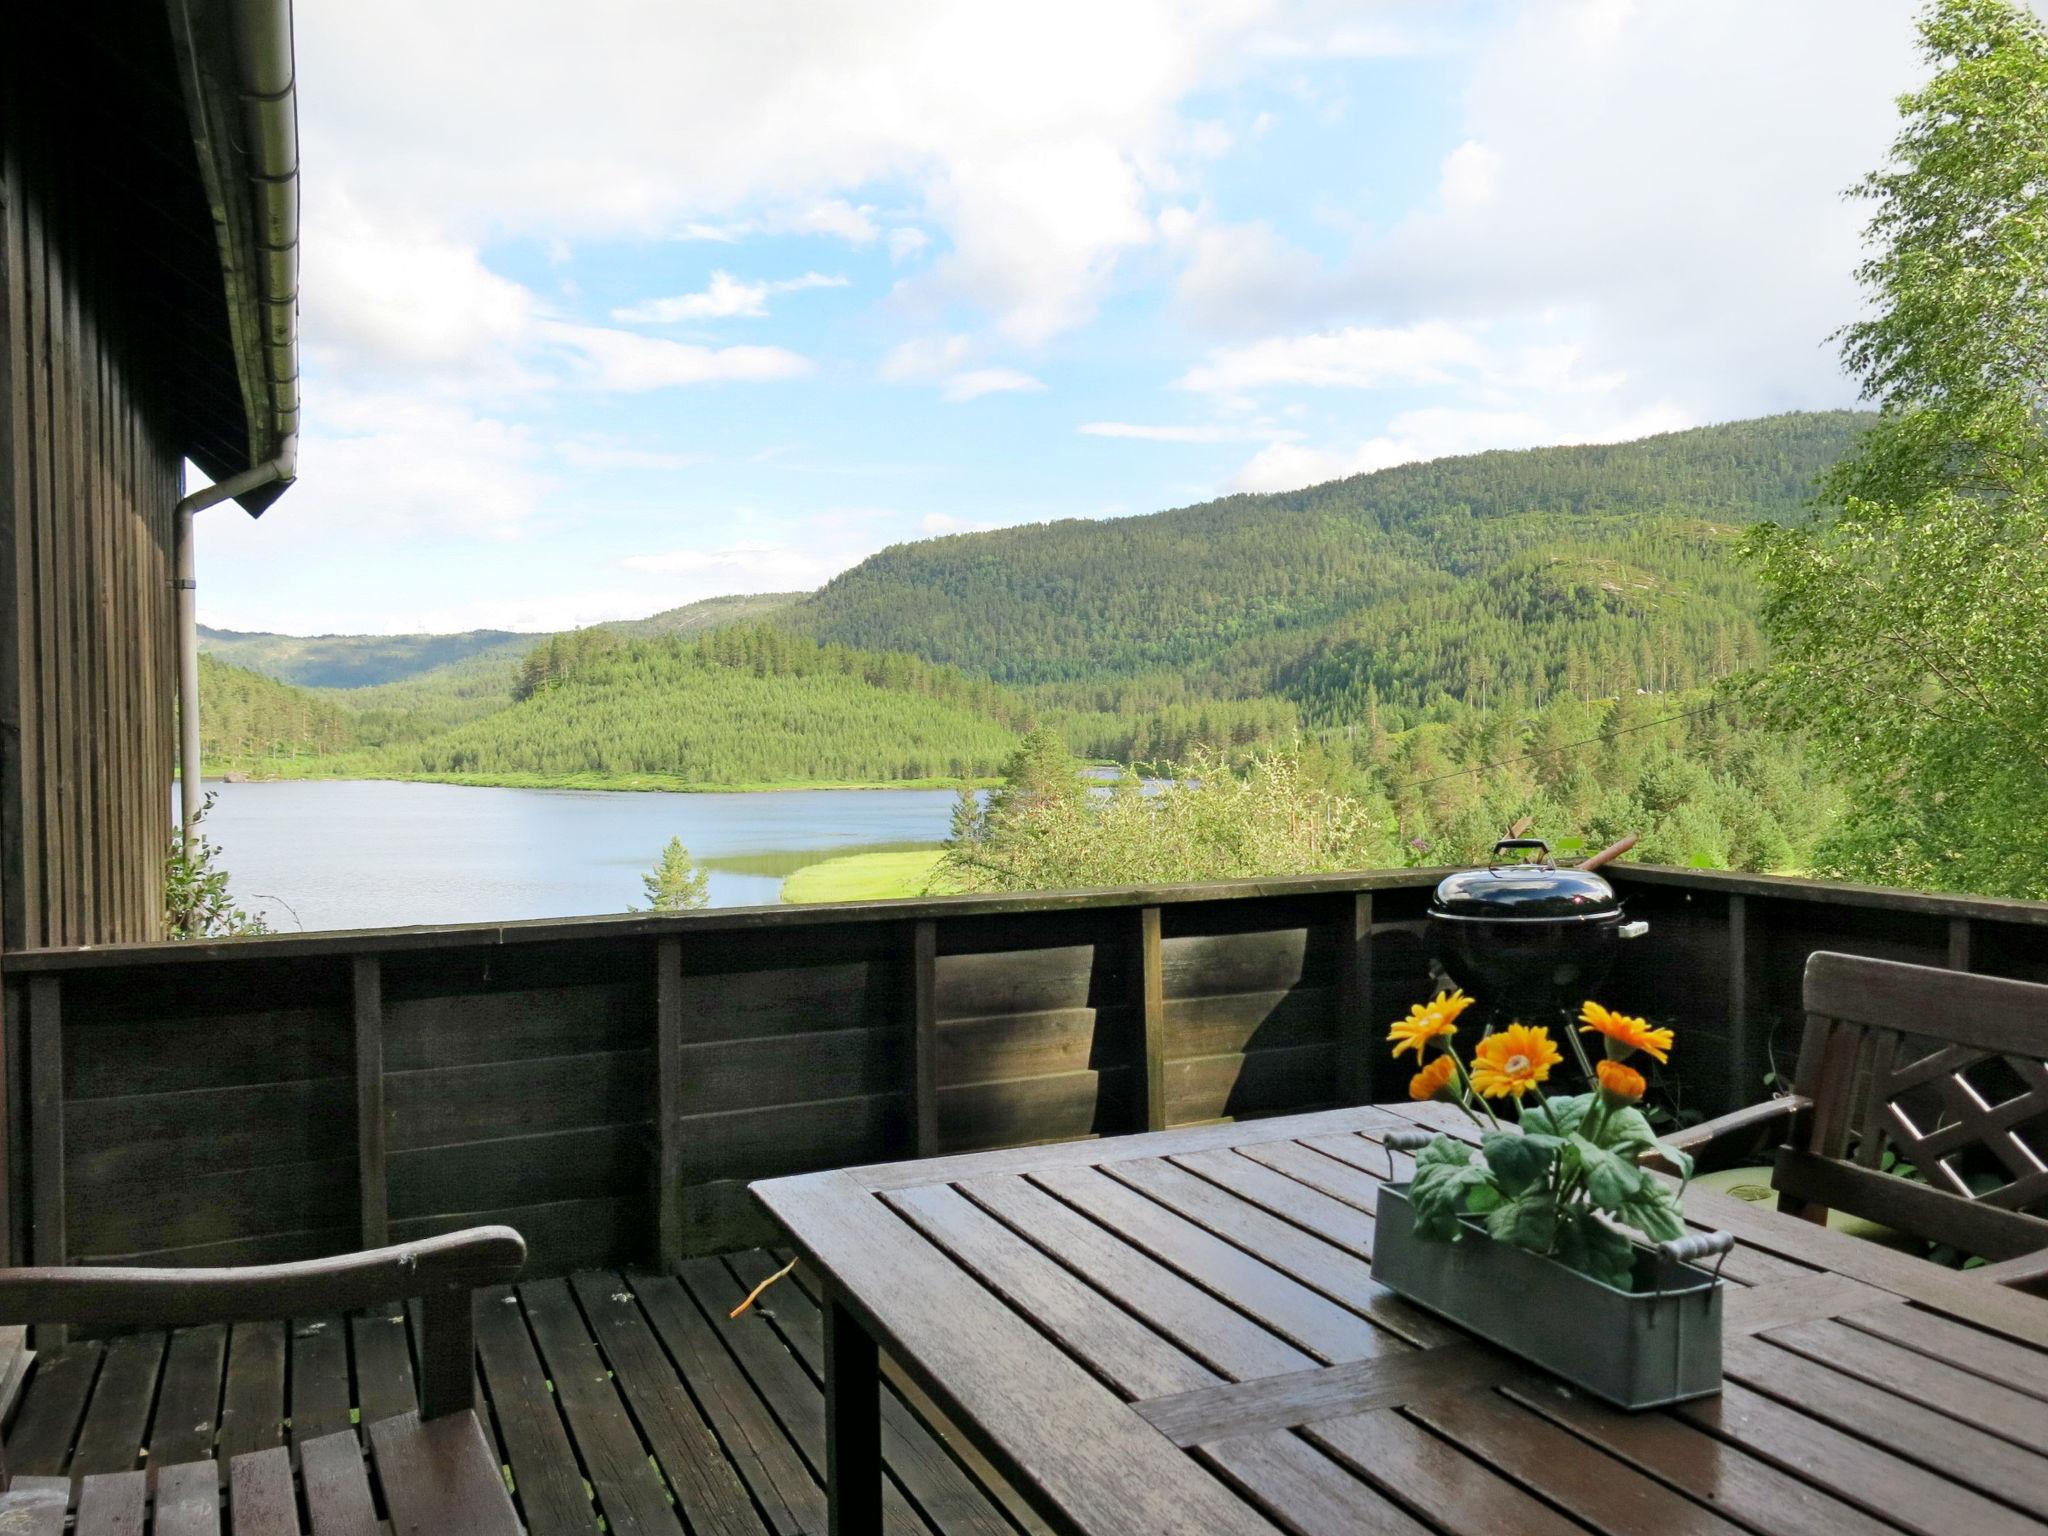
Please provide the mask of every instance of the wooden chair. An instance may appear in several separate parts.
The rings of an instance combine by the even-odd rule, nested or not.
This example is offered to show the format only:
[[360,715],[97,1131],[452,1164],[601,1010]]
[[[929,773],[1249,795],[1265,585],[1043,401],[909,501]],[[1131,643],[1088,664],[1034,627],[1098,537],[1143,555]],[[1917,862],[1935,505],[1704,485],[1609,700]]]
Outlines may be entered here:
[[509,1227],[484,1227],[410,1244],[301,1263],[227,1269],[147,1269],[92,1266],[0,1269],[0,1320],[110,1328],[269,1321],[354,1310],[403,1298],[422,1301],[419,1410],[364,1426],[389,1525],[381,1526],[357,1432],[351,1428],[303,1442],[299,1449],[300,1475],[295,1485],[292,1453],[282,1446],[235,1456],[224,1468],[211,1461],[102,1474],[72,1478],[0,1478],[0,1531],[25,1536],[62,1536],[70,1509],[75,1535],[163,1536],[298,1536],[301,1493],[316,1536],[374,1536],[385,1528],[399,1536],[515,1536],[522,1529],[476,1411],[472,1291],[513,1279],[525,1265],[525,1242]]
[[[1992,1261],[1971,1274],[2048,1296],[2048,986],[1820,951],[1806,964],[1803,1001],[1808,1019],[1794,1077],[1794,1092],[1664,1137],[1667,1143],[1698,1156],[1746,1135],[1783,1127],[1768,1179],[1783,1210],[1823,1224],[1834,1209]],[[1885,1151],[1918,1170],[1918,1179],[1884,1171]]]

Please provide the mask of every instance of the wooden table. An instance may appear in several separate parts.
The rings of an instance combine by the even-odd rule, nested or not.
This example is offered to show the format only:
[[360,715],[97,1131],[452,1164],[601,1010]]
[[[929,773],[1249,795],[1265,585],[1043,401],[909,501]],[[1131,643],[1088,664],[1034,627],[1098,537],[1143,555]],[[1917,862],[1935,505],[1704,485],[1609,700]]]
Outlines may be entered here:
[[1995,1536],[2048,1530],[2048,1303],[1725,1197],[1688,1194],[1687,1216],[1740,1239],[1726,1262],[1725,1391],[1673,1409],[1628,1416],[1577,1394],[1378,1288],[1368,1275],[1377,1187],[1410,1169],[1381,1139],[1432,1119],[1441,1106],[1380,1107],[815,1174],[753,1186],[825,1287],[831,1524],[835,1536],[882,1531],[876,1346],[886,1350],[1056,1530],[1115,1536],[1447,1532],[1515,1536],[1573,1533]]

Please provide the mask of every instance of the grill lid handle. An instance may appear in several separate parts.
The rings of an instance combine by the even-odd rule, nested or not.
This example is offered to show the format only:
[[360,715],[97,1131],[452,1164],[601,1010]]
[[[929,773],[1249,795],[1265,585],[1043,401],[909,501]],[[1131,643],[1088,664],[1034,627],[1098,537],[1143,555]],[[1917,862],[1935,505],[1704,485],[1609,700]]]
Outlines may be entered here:
[[1541,838],[1517,837],[1499,840],[1494,846],[1489,862],[1489,869],[1499,867],[1499,855],[1506,850],[1536,850],[1539,855],[1537,864],[1548,867],[1552,862],[1550,846]]

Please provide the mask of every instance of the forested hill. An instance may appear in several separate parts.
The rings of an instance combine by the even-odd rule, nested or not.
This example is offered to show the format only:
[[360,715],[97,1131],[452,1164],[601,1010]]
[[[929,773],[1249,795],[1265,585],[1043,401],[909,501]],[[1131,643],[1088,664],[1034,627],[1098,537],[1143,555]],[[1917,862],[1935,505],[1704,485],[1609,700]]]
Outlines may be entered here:
[[1403,466],[1279,495],[1239,495],[1157,514],[1099,522],[1075,520],[944,538],[887,549],[838,577],[783,620],[823,639],[866,648],[902,650],[1010,683],[1081,683],[1175,674],[1179,686],[1220,697],[1288,696],[1312,719],[1344,716],[1370,696],[1415,710],[1448,696],[1479,702],[1560,692],[1689,687],[1750,658],[1756,648],[1752,596],[1729,556],[1735,526],[1760,519],[1798,520],[1821,473],[1847,450],[1870,418],[1861,412],[1793,414],[1672,433],[1624,444],[1502,451]]
[[[549,635],[487,629],[448,634],[355,635],[302,636],[221,630],[200,626],[201,648],[228,662],[301,686],[353,690],[407,682],[444,669],[461,668],[464,682],[480,677],[492,665],[508,681],[527,652]],[[803,593],[725,595],[690,603],[640,619],[610,623],[606,627],[619,634],[640,637],[695,634],[726,624],[761,619],[797,601]],[[344,700],[355,709],[389,707],[385,701]]]
[[422,743],[388,747],[369,766],[396,773],[512,782],[620,778],[688,786],[951,781],[992,776],[1013,748],[1025,707],[998,685],[899,654],[880,654],[824,645],[769,625],[741,624],[693,638],[672,635],[624,642],[602,629],[580,631],[537,647],[520,673],[517,703]]

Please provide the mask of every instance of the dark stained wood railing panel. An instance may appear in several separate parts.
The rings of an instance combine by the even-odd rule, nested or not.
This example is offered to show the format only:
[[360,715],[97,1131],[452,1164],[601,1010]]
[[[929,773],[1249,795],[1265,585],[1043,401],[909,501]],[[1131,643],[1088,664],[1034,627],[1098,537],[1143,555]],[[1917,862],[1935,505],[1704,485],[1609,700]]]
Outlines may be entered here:
[[[233,972],[99,973],[64,980],[62,1016],[62,1126],[66,1257],[145,1263],[278,1261],[333,1251],[337,1235],[360,1236],[353,1041],[345,962],[295,963],[257,959]],[[265,997],[283,1005],[265,1011]]]
[[935,1144],[921,1149],[934,1155],[1030,1141],[1117,1134],[1144,1127],[1142,968],[1131,915],[1055,912],[1027,922],[1016,916],[970,917],[935,924],[933,1095],[937,1119]]
[[1344,971],[1351,961],[1340,906],[1316,897],[1180,905],[1163,912],[1162,958],[1165,1028],[1166,1125],[1173,1126],[1335,1104],[1342,1093],[1338,1006]]
[[[1434,873],[1383,874],[1036,897],[985,897],[10,955],[9,1097],[19,1137],[12,1169],[18,1258],[242,1262],[351,1250],[382,1216],[392,1242],[502,1220],[526,1234],[538,1273],[728,1249],[769,1235],[745,1187],[752,1180],[824,1168],[1278,1112],[1403,1093],[1407,1072],[1385,1067],[1384,1023],[1429,989],[1422,924]],[[1686,1029],[1680,1068],[1689,1103],[1709,1112],[1761,1096],[1764,1047],[1810,949],[1825,947],[2015,971],[2042,964],[2048,907],[1845,891],[1795,882],[1624,867],[1613,874],[1633,913],[1652,922],[1603,996]]]

